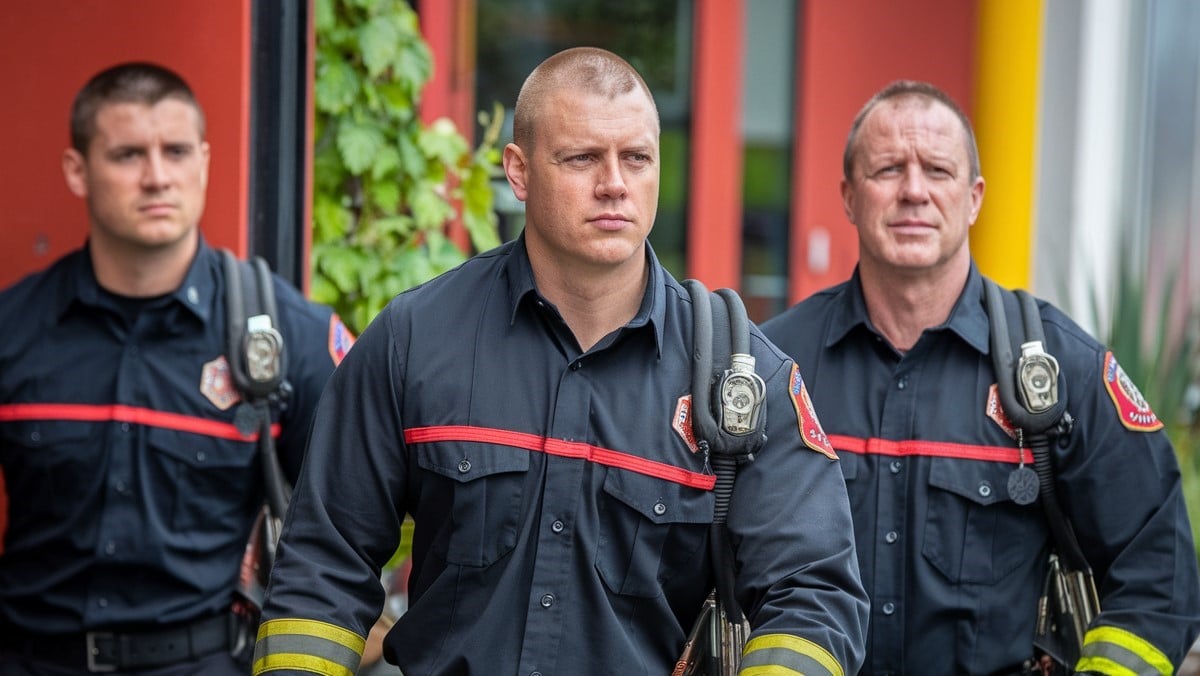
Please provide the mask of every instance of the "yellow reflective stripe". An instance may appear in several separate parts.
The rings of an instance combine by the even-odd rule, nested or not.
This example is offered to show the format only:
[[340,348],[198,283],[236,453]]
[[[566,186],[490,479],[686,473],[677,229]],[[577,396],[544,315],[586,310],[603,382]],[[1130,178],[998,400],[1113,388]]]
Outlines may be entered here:
[[346,647],[361,655],[365,645],[365,639],[352,631],[322,621],[299,619],[277,619],[261,623],[257,638],[261,640],[268,637],[286,634],[297,634],[311,636],[328,640]]
[[744,648],[739,676],[770,676],[813,675],[828,674],[832,676],[844,676],[844,670],[838,661],[823,647],[802,637],[784,634],[768,634],[752,638]]
[[1164,676],[1172,676],[1174,668],[1168,657],[1149,642],[1133,633],[1117,627],[1102,625],[1089,630],[1085,636],[1080,658],[1075,667],[1075,671],[1092,671],[1117,676],[1151,674],[1160,674]]
[[332,676],[355,676],[365,644],[365,639],[352,631],[327,623],[313,620],[293,619],[280,619],[266,622],[260,625],[255,649],[253,674],[257,675],[278,669],[294,669]]
[[324,676],[355,676],[356,670],[344,666],[319,657],[296,654],[278,654],[267,656],[258,660],[254,664],[252,672],[254,676],[276,670],[286,669],[307,671]]

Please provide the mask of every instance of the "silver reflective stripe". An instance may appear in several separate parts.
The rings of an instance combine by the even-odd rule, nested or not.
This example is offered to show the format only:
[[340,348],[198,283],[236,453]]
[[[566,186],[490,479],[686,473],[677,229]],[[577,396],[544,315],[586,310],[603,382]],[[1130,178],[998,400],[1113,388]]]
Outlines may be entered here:
[[1100,659],[1112,662],[1140,676],[1162,676],[1163,672],[1153,666],[1137,654],[1118,645],[1105,641],[1099,641],[1086,644],[1081,652],[1081,661]]
[[807,676],[834,676],[834,674],[818,661],[808,656],[786,648],[763,648],[753,650],[745,654],[740,664],[741,670],[750,667],[781,666]]

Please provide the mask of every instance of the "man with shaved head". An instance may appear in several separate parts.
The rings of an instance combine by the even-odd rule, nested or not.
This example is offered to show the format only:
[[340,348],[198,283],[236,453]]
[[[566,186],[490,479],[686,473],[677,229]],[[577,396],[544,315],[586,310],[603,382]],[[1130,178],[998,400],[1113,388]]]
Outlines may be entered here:
[[[656,215],[659,181],[659,122],[654,100],[639,74],[620,57],[598,48],[576,48],[551,56],[530,74],[516,102],[514,141],[504,149],[503,165],[511,188],[526,207],[526,227],[520,237],[396,298],[369,326],[334,377],[320,404],[303,471],[283,533],[257,646],[256,674],[352,674],[383,600],[377,573],[395,551],[406,514],[415,521],[409,608],[385,639],[385,657],[407,674],[654,675],[670,674],[715,578],[708,551],[716,498],[707,450],[691,429],[693,309],[688,291],[663,268],[646,240]],[[845,485],[793,364],[751,327],[750,342],[770,414],[767,439],[739,469],[727,516],[737,570],[732,587],[753,629],[741,660],[742,674],[855,674],[860,664],[867,608],[858,575]]]

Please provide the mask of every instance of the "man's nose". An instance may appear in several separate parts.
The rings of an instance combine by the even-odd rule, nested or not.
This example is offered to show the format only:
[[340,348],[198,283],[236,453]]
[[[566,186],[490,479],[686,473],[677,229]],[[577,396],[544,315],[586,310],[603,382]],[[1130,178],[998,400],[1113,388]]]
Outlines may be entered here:
[[908,165],[905,169],[901,182],[901,198],[907,201],[914,202],[925,202],[928,198],[928,187],[927,178],[924,174],[923,169],[919,166]]
[[624,180],[620,158],[615,157],[606,160],[601,164],[599,177],[597,181],[596,192],[597,197],[606,198],[616,198],[623,197],[627,192],[627,187]]
[[147,153],[142,178],[143,187],[152,188],[162,187],[169,182],[169,177],[165,161],[162,152],[154,149]]

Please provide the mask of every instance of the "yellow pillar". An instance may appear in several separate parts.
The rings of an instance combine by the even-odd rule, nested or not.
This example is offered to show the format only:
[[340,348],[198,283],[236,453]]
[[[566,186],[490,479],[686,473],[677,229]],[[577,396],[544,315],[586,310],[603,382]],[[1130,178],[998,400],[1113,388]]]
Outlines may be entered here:
[[972,114],[986,187],[982,212],[970,235],[972,253],[982,272],[1008,288],[1029,286],[1032,256],[1037,116],[1043,13],[1043,0],[978,0],[978,61],[975,108]]

